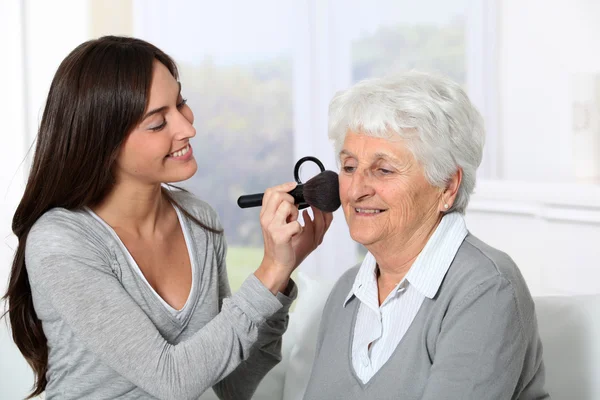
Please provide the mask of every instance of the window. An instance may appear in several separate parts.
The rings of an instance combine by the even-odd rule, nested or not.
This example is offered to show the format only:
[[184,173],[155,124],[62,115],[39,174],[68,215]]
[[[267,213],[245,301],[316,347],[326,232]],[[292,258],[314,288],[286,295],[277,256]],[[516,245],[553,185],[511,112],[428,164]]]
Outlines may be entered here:
[[[164,0],[133,2],[134,34],[152,42],[173,56],[180,66],[184,93],[196,115],[197,137],[192,141],[199,166],[196,176],[183,185],[215,207],[221,216],[229,244],[228,268],[233,290],[258,266],[262,257],[262,236],[258,220],[258,209],[240,210],[235,202],[241,194],[262,192],[267,187],[291,180],[294,162],[302,156],[313,155],[321,159],[328,169],[337,170],[335,156],[327,138],[327,106],[334,93],[363,78],[383,75],[396,70],[416,68],[442,72],[467,86],[466,27],[466,0],[451,2],[432,0],[416,3],[408,1],[382,0],[375,5],[355,0],[349,1],[334,0],[291,3],[262,0],[254,3],[193,1],[170,3]],[[334,279],[362,258],[364,251],[352,251],[356,246],[349,236],[341,210],[336,213],[333,225],[321,248],[304,262],[301,269],[324,279]]]
[[[499,96],[502,102],[500,115],[501,137],[498,148],[501,160],[499,171],[502,180],[542,183],[596,185],[600,183],[600,104],[598,97],[600,74],[600,57],[596,51],[589,51],[598,45],[600,9],[597,2],[577,1],[548,7],[545,3],[509,4],[512,2],[498,2],[499,24],[498,74],[500,78]],[[536,21],[534,26],[530,25],[532,20]]]
[[227,259],[229,276],[232,290],[236,290],[246,277],[258,267],[262,259],[262,235],[259,222],[259,208],[241,210],[237,205],[237,199],[241,194],[259,193],[271,186],[293,180],[294,156],[293,136],[292,31],[290,21],[292,8],[289,3],[270,0],[262,0],[249,3],[230,0],[217,2],[196,1],[174,2],[164,1],[134,2],[134,35],[150,41],[175,59],[180,69],[182,92],[195,114],[196,137],[191,141],[198,165],[198,171],[195,176],[181,185],[212,205],[219,213],[229,246]]
[[433,0],[417,2],[395,0],[378,2],[376,8],[370,3],[353,1],[351,7],[345,7],[342,11],[348,21],[351,43],[352,81],[358,81],[366,78],[377,77],[403,70],[420,69],[442,73],[462,84],[466,83],[465,9],[469,1],[465,0],[448,2]]

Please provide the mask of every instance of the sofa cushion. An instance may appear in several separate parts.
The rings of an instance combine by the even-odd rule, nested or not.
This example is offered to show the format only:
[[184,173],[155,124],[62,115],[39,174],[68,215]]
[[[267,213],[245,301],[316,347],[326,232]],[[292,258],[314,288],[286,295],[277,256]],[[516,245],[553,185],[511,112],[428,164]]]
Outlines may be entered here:
[[540,334],[544,351],[544,360],[546,368],[546,386],[553,399],[564,399],[595,400],[600,399],[600,294],[594,295],[543,297],[534,298]]
[[296,280],[298,287],[299,295],[293,312],[290,316],[290,324],[284,338],[284,345],[289,353],[284,353],[284,361],[286,368],[283,400],[302,400],[309,378],[315,354],[315,350],[319,326],[324,306],[335,281],[313,279],[300,270]]

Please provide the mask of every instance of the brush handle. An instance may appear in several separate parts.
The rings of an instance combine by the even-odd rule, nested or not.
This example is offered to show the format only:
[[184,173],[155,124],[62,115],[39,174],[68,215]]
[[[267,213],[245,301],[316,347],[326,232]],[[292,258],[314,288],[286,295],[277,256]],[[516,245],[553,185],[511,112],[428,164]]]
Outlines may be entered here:
[[244,208],[257,207],[262,205],[262,200],[264,196],[264,193],[260,193],[256,194],[253,194],[240,196],[237,201],[237,203],[240,208]]
[[[258,193],[256,194],[244,195],[239,197],[237,201],[238,207],[243,208],[258,207],[262,205],[262,201],[265,193]],[[299,183],[293,190],[288,193],[294,197],[294,204],[299,205],[299,209],[303,209],[309,206],[305,202],[303,195],[303,185]]]

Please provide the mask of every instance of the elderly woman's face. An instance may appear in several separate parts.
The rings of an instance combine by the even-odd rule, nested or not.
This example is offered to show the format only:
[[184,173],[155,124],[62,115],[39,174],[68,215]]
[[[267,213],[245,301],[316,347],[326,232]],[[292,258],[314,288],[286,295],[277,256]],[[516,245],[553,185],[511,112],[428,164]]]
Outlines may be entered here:
[[341,201],[352,239],[366,246],[378,244],[383,245],[391,245],[404,242],[420,232],[423,227],[438,217],[442,190],[433,186],[426,180],[422,168],[402,141],[392,141],[349,132],[346,137],[343,148],[340,154],[341,170],[339,178]]

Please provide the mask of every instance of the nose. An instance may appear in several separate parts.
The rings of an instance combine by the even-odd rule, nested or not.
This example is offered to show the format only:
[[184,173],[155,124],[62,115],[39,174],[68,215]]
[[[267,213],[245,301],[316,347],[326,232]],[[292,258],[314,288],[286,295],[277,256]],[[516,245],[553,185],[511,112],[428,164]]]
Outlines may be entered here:
[[196,130],[193,125],[194,119],[193,113],[189,107],[187,107],[174,115],[176,115],[173,122],[175,135],[175,140],[186,140],[192,138],[196,135]]
[[354,202],[358,202],[364,199],[371,197],[374,193],[374,189],[371,183],[371,177],[368,170],[360,170],[358,168],[352,176],[350,184],[347,191],[348,199]]

